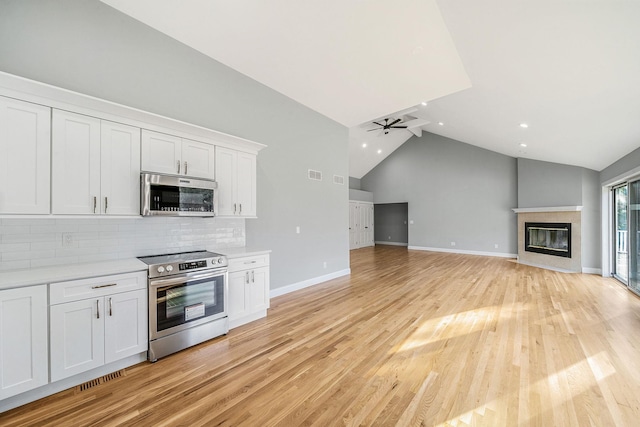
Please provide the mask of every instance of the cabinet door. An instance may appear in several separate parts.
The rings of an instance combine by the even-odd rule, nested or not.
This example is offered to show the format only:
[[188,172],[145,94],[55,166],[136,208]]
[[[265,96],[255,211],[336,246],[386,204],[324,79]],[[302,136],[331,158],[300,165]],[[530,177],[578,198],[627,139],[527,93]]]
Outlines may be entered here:
[[248,271],[241,271],[237,272],[229,273],[229,283],[228,312],[229,320],[231,321],[242,317],[247,313],[246,298],[246,288],[248,280]]
[[47,290],[46,285],[0,291],[0,400],[39,387],[48,383],[48,352],[47,313]]
[[237,157],[237,173],[236,196],[236,201],[238,204],[238,214],[242,216],[256,217],[256,156],[252,154],[242,152],[238,152]]
[[58,110],[53,110],[52,151],[52,214],[88,214],[99,213],[100,181],[100,120],[95,118]]
[[269,267],[262,267],[264,268],[259,268],[249,271],[249,292],[247,292],[247,300],[248,311],[254,312],[268,308],[270,304],[269,293]]
[[104,297],[55,305],[50,307],[51,381],[56,381],[104,365]]
[[214,169],[214,146],[210,144],[184,139],[182,141],[182,174],[192,177],[204,178],[213,180],[215,178]]
[[146,130],[142,130],[142,144],[141,165],[142,171],[171,174],[182,174],[181,153],[181,138]]
[[236,181],[235,177],[237,168],[237,151],[220,147],[216,147],[215,165],[216,175],[216,180],[218,184],[218,215],[223,216],[235,215],[237,211],[237,204],[235,201],[236,185]]
[[148,347],[147,318],[147,289],[105,296],[105,363],[109,363],[126,357],[146,351]]
[[101,125],[101,195],[100,199],[101,213],[115,215],[139,215],[140,209],[140,129],[125,125],[102,120]]
[[7,214],[48,214],[50,209],[50,124],[51,112],[50,108],[21,101],[0,97],[0,213]]

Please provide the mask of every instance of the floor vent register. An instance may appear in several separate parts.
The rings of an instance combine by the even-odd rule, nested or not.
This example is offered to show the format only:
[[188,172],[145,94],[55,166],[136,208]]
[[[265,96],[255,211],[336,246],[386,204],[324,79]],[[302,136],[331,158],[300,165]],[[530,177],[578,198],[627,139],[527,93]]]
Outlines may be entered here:
[[113,379],[115,379],[126,375],[125,370],[124,369],[117,371],[95,379],[81,384],[76,387],[76,392],[82,392],[104,383]]

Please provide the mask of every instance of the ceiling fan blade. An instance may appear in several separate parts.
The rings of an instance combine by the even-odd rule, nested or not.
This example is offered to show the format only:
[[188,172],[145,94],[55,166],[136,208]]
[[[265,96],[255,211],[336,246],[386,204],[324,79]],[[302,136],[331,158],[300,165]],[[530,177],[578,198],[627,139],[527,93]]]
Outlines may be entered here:
[[380,130],[380,128],[375,128],[377,129],[372,129],[366,131],[368,132]]
[[387,127],[390,127],[401,121],[401,119],[399,118],[395,120],[387,125]]
[[391,128],[395,128],[393,129],[398,128],[407,128],[407,126],[388,126]]
[[386,126],[382,124],[375,121],[373,123],[382,127]]

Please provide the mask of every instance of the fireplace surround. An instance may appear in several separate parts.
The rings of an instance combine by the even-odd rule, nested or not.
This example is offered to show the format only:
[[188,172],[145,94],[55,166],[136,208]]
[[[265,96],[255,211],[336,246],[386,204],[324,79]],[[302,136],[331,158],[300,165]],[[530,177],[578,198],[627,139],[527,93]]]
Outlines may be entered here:
[[[564,206],[560,207],[544,207],[518,208],[512,209],[517,215],[518,228],[517,232],[518,246],[518,263],[564,272],[582,272],[581,242],[581,214],[582,206]],[[571,224],[570,235],[567,240],[567,246],[571,246],[570,256],[554,256],[555,254],[526,250],[526,223],[545,224],[546,228],[557,228],[559,227],[547,227],[552,224]],[[549,236],[550,246],[563,246],[558,241],[558,236],[554,236],[556,240]],[[545,244],[547,236],[545,231],[540,233],[540,239],[545,238]]]

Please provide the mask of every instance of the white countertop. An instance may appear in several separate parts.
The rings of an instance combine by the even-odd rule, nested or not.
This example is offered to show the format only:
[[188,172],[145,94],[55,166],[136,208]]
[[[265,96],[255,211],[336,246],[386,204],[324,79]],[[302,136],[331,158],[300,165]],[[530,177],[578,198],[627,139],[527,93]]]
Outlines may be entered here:
[[266,250],[261,248],[249,247],[235,247],[237,248],[232,248],[214,249],[213,251],[226,255],[230,259],[234,258],[238,258],[250,256],[266,254],[271,252],[271,250]]
[[0,272],[0,290],[14,288],[72,280],[115,274],[126,273],[140,271],[147,271],[148,267],[147,265],[135,258],[100,262],[59,265],[26,269],[12,270]]

